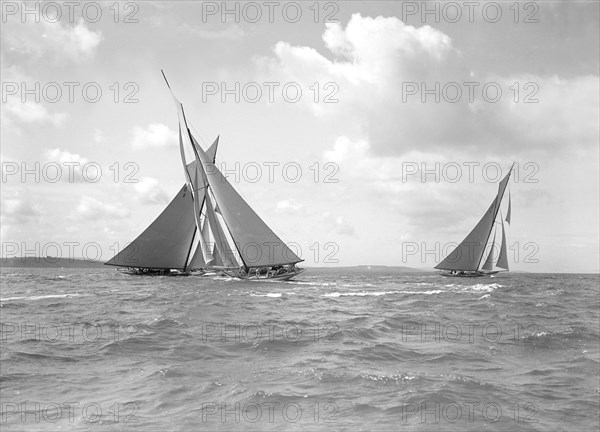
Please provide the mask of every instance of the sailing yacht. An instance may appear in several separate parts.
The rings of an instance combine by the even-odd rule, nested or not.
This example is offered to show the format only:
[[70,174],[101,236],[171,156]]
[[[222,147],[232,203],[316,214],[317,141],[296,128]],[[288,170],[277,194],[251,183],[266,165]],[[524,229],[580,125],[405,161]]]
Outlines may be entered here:
[[280,239],[240,195],[216,166],[214,156],[208,151],[218,145],[218,136],[209,150],[204,151],[190,130],[183,106],[174,95],[163,71],[164,77],[177,107],[179,122],[179,147],[187,185],[192,195],[193,208],[192,212],[196,227],[197,246],[194,259],[204,269],[220,271],[232,277],[253,280],[288,280],[305,270],[295,266],[302,260]]
[[[505,222],[509,226],[511,219],[511,210],[510,191],[509,194],[508,205],[505,219],[502,215],[501,206],[504,195],[514,164],[514,162],[507,175],[500,181],[497,194],[490,206],[479,222],[460,244],[443,260],[434,268],[441,270],[442,276],[461,277],[481,277],[490,276],[499,272],[509,270],[507,252]],[[500,239],[500,246],[496,243]]]
[[251,280],[289,280],[305,270],[295,266],[302,260],[275,234],[233,187],[214,163],[219,141],[219,136],[205,152],[189,129],[183,106],[174,95],[163,71],[163,76],[177,107],[179,122],[179,145],[186,183],[156,220],[130,244],[105,264],[119,266],[118,270],[133,275],[189,275],[193,272],[212,274],[221,273],[233,277]]

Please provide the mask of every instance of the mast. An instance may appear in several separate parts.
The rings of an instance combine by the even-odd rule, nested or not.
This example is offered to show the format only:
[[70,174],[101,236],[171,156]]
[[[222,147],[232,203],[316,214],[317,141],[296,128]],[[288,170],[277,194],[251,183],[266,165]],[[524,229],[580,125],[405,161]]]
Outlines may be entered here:
[[187,271],[189,260],[189,259],[194,242],[197,229],[195,225],[194,227],[194,231],[192,235],[192,239],[190,243],[184,266],[183,269],[183,271]]

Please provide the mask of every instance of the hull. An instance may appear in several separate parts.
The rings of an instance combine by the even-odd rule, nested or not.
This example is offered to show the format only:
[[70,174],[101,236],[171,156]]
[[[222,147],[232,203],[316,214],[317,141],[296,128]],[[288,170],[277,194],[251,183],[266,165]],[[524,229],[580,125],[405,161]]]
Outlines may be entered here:
[[466,278],[485,277],[489,277],[499,272],[497,271],[490,272],[470,271],[464,271],[456,272],[444,271],[439,274],[446,277],[457,277]]
[[250,274],[241,274],[237,271],[228,271],[222,270],[228,276],[245,280],[252,281],[287,281],[300,274],[306,270],[304,269],[296,269],[292,272],[287,272],[279,274],[274,274],[269,272],[262,274],[256,274],[251,269]]
[[126,268],[117,268],[118,271],[122,273],[137,276],[189,276],[191,273],[178,270],[168,269],[162,269],[140,268],[133,268],[130,267]]

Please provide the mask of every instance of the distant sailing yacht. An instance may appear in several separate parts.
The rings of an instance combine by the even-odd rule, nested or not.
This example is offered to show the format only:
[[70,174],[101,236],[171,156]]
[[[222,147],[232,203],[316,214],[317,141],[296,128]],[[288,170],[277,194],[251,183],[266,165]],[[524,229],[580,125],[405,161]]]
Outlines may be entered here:
[[[479,222],[461,243],[441,262],[435,268],[441,270],[442,276],[465,277],[477,277],[490,276],[499,272],[509,270],[507,254],[506,237],[504,221],[510,225],[511,211],[510,192],[506,217],[502,217],[501,207],[502,201],[514,164],[514,162],[507,175],[500,181],[497,194],[487,211]],[[501,242],[498,253],[496,240],[501,234]]]

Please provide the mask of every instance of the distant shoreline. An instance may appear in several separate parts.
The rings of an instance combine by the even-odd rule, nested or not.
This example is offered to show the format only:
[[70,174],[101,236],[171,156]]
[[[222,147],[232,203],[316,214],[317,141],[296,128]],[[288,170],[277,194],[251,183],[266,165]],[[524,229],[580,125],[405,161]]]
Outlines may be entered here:
[[[0,268],[4,267],[9,268],[96,268],[100,267],[105,268],[111,268],[104,265],[103,261],[86,260],[77,258],[39,257],[0,257]],[[307,268],[316,269],[329,269],[334,268],[340,270],[355,270],[370,271],[385,270],[403,272],[422,272],[433,271],[430,269],[421,269],[402,266],[368,265],[358,265],[354,266],[341,266],[337,267],[327,266],[306,266]]]
[[48,257],[9,257],[11,258],[2,257],[0,260],[0,268],[63,268],[92,268],[105,267],[104,262],[89,260],[70,258]]
[[[104,265],[104,261],[98,261],[75,258],[41,257],[0,257],[0,268],[96,268],[115,269],[116,267]],[[310,269],[318,270],[323,269],[330,269],[352,271],[385,271],[403,273],[435,273],[435,269],[431,268],[417,268],[402,266],[372,265],[334,266],[302,265],[302,262],[300,266]],[[551,273],[537,272],[531,272],[520,270],[511,270],[510,273],[515,274],[600,274],[596,272],[555,272]]]

